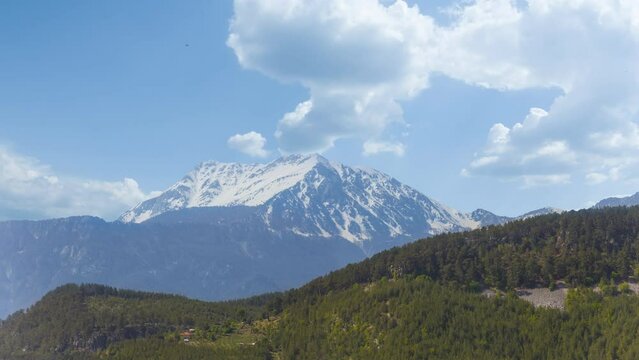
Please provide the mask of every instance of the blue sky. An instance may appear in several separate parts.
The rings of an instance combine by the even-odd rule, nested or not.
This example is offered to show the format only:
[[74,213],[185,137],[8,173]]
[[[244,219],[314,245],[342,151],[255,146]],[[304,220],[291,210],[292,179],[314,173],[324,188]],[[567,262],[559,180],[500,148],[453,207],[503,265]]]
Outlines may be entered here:
[[[113,218],[127,207],[172,184],[202,160],[266,162],[285,152],[318,151],[334,161],[378,168],[440,201],[466,212],[479,207],[510,216],[540,207],[580,208],[609,195],[634,193],[639,190],[635,160],[639,148],[636,131],[637,67],[638,23],[632,20],[639,7],[630,3],[626,9],[612,1],[542,0],[518,1],[420,1],[394,5],[392,1],[358,0],[332,11],[325,6],[341,1],[183,1],[9,1],[0,2],[0,171],[0,219],[35,218],[87,214]],[[251,135],[233,146],[230,137],[249,133],[261,136],[264,146]],[[285,122],[285,113],[298,120]],[[247,150],[246,142],[260,151]]]

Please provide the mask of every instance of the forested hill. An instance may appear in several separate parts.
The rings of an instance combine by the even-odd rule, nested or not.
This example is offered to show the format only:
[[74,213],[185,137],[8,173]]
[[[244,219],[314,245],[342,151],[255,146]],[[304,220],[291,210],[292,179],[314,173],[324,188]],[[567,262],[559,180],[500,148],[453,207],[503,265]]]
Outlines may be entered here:
[[639,207],[619,207],[600,210],[585,210],[546,215],[461,233],[444,234],[385,251],[359,263],[353,264],[312,281],[300,289],[289,292],[286,296],[290,298],[303,297],[348,288],[355,284],[363,284],[386,278],[392,278],[404,275],[425,275],[438,281],[450,283],[470,290],[487,287],[506,289],[520,287],[551,286],[555,281],[562,280],[573,286],[592,286],[603,280],[619,280],[629,278],[639,263]]
[[[300,289],[233,302],[208,303],[175,296],[125,291],[93,285],[69,285],[52,292],[26,312],[18,312],[0,325],[0,358],[19,359],[84,358],[117,359],[205,359],[209,358],[250,359],[511,359],[633,359],[639,357],[639,298],[626,292],[627,288],[618,284],[635,276],[639,259],[639,208],[610,208],[543,216],[465,233],[442,235],[390,250],[315,280]],[[559,279],[581,289],[569,291],[565,310],[537,309],[513,295],[508,289],[520,286],[553,286]],[[486,287],[499,288],[505,291],[489,299],[478,292]],[[606,284],[605,291],[595,292],[587,287]]]
[[[52,291],[26,311],[18,311],[0,324],[0,359],[14,358],[37,359],[66,358],[91,359],[102,351],[100,355],[124,359],[128,358],[112,347],[108,353],[103,352],[110,345],[138,339],[152,339],[173,344],[182,339],[179,334],[190,329],[198,329],[198,334],[193,335],[209,342],[219,336],[228,335],[243,328],[245,323],[252,323],[262,318],[263,297],[255,297],[250,299],[231,302],[208,302],[193,300],[180,296],[124,290],[98,285],[66,285]],[[225,349],[216,349],[216,355],[229,355]],[[167,353],[171,354],[170,348],[164,348]]]

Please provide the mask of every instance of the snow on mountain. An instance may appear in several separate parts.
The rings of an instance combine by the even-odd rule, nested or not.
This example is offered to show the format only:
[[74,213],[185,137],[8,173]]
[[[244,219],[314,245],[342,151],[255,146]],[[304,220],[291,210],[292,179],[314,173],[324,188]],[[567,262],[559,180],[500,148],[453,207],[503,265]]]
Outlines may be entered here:
[[493,213],[487,210],[483,209],[477,209],[470,214],[471,219],[475,220],[481,224],[481,226],[498,225],[503,224],[512,220],[513,218],[505,216],[500,216]]
[[122,215],[120,220],[124,222],[142,222],[154,216],[167,212],[186,208],[243,205],[248,206],[257,206],[263,204],[277,194],[303,180],[306,173],[316,165],[319,159],[315,157],[290,156],[267,164],[248,164],[224,163],[212,161],[202,163],[182,179],[168,189],[159,196],[144,202]]
[[519,220],[523,220],[534,217],[539,216],[550,214],[561,213],[565,211],[557,208],[549,207],[545,207],[543,208],[537,209],[515,217],[503,216],[497,215],[489,211],[482,209],[478,209],[474,211],[469,216],[474,220],[480,223],[480,226],[500,225],[507,223],[511,221]]
[[159,196],[141,203],[121,216],[120,221],[139,223],[167,212],[196,207],[217,207],[246,206],[259,207],[265,222],[274,230],[285,229],[304,236],[338,236],[356,244],[373,240],[404,238],[414,239],[444,232],[465,230],[478,227],[482,224],[470,217],[427,197],[416,190],[377,170],[352,167],[329,161],[319,155],[290,155],[266,164],[243,164],[212,162],[203,163]]

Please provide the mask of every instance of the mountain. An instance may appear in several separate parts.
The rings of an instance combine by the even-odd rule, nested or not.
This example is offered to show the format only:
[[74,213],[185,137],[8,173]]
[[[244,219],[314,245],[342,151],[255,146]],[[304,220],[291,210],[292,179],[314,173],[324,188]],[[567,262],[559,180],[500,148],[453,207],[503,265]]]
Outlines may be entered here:
[[505,216],[500,216],[493,213],[487,210],[481,209],[477,209],[470,214],[470,218],[482,225],[480,226],[500,225],[512,220],[513,218]]
[[446,232],[466,231],[486,225],[500,224],[510,220],[481,209],[467,215],[450,208],[376,170],[346,166],[329,161],[318,155],[292,155],[264,164],[232,164],[205,162],[156,198],[144,202],[122,215],[119,221],[110,223],[94,217],[76,217],[38,221],[0,221],[0,318],[32,303],[48,291],[66,283],[99,283],[111,286],[175,293],[206,300],[223,300],[288,289],[385,249]]
[[[639,353],[639,344],[634,336],[639,322],[639,297],[633,294],[631,282],[639,260],[636,249],[639,245],[639,207],[580,210],[535,217],[468,232],[443,234],[389,250],[316,279],[297,289],[232,302],[208,303],[174,296],[113,289],[95,285],[69,285],[56,289],[26,311],[19,312],[0,323],[0,358],[19,359],[201,359],[213,358],[244,359],[550,359],[635,359]],[[537,307],[519,298],[519,294],[539,290],[531,287],[553,287],[558,283],[570,287],[555,291],[567,292],[564,310]]]
[[528,219],[533,217],[546,215],[553,214],[559,214],[564,212],[564,210],[556,208],[550,207],[545,207],[535,210],[531,211],[516,217],[512,219],[515,220],[519,220]]
[[592,208],[599,208],[619,206],[634,206],[639,205],[639,191],[633,195],[624,197],[612,197],[604,199],[595,204]]
[[514,217],[502,216],[497,215],[489,211],[482,209],[478,209],[474,211],[470,214],[470,218],[479,223],[481,227],[493,225],[499,225],[507,223],[512,221],[519,220],[523,220],[538,216],[553,214],[558,214],[564,212],[563,210],[555,208],[549,207],[546,207],[538,209],[526,213],[522,215]]
[[205,162],[156,198],[144,202],[122,215],[119,221],[111,223],[92,217],[77,217],[39,221],[15,221],[0,223],[0,317],[30,304],[49,290],[66,283],[100,283],[112,286],[178,293],[201,299],[216,300],[236,298],[298,286],[313,278],[387,248],[448,231],[461,231],[480,226],[480,222],[435,201],[377,170],[350,167],[329,161],[318,155],[292,155],[264,164],[232,164]]
[[243,164],[212,162],[203,163],[157,197],[143,202],[122,215],[119,220],[126,223],[141,223],[162,214],[189,208],[246,206],[255,208],[262,222],[274,232],[289,230],[301,236],[340,237],[359,246],[368,254],[415,239],[452,231],[460,231],[480,227],[481,223],[420,193],[416,190],[377,170],[346,166],[316,155],[293,155],[281,158],[267,164]]
[[483,209],[478,209],[469,214],[462,213],[428,197],[416,190],[377,170],[366,168],[352,167],[329,161],[319,154],[285,156],[267,164],[247,164],[212,162],[204,162],[180,180],[158,196],[141,203],[121,216],[118,221],[129,223],[142,223],[159,215],[192,208],[245,206],[255,208],[262,222],[274,232],[289,230],[301,236],[338,236],[361,247],[367,255],[419,238],[450,232],[470,230],[485,226],[502,224],[510,221],[563,211],[549,207],[532,211],[517,217],[500,216]]
[[[228,208],[202,208],[164,214],[142,224],[109,223],[94,217],[78,217],[38,221],[14,221],[0,222],[0,318],[31,304],[48,291],[66,283],[97,283],[126,288],[177,293],[200,299],[219,300],[243,297],[266,292],[289,289],[300,285],[312,278],[364,258],[364,254],[359,247],[338,237],[304,237],[291,233],[274,233],[256,218],[255,209],[246,207]],[[216,221],[198,222],[197,218],[216,219]],[[190,219],[185,222],[180,216]]]

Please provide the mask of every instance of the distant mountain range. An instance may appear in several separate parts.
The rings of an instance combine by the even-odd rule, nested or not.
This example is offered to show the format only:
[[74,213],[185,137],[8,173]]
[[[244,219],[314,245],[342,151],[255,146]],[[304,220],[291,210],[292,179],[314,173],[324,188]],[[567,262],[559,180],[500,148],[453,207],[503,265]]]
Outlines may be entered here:
[[[13,221],[0,223],[0,319],[32,303],[47,291],[66,283],[98,283],[121,287],[177,293],[203,299],[228,299],[295,287],[314,277],[364,258],[360,248],[337,237],[302,237],[289,232],[274,233],[257,220],[253,208],[237,207],[232,209],[207,208],[167,214],[142,224],[109,223],[95,217],[77,217],[39,221]],[[215,221],[197,222],[198,218],[215,219]]]
[[230,299],[299,286],[310,279],[385,249],[439,233],[461,231],[559,211],[551,208],[540,209],[515,218],[499,216],[481,208],[467,215],[429,198],[418,191],[377,170],[345,166],[316,155],[292,155],[264,164],[237,164],[205,162],[157,197],[144,202],[123,214],[118,221],[111,223],[92,217],[78,217],[39,221],[12,221],[0,223],[0,317],[28,305],[48,291],[64,283],[98,283],[121,287],[178,293],[202,299]]
[[639,205],[639,191],[633,195],[624,197],[610,197],[602,200],[597,203],[592,207],[596,208],[601,208],[619,206],[635,206]]
[[359,246],[368,254],[421,237],[431,236],[444,232],[468,230],[534,216],[563,211],[555,208],[542,208],[517,217],[509,217],[496,215],[487,210],[479,209],[469,214],[460,212],[426,196],[416,190],[377,170],[366,168],[352,167],[329,161],[318,154],[308,155],[293,155],[281,158],[267,164],[246,164],[211,162],[204,162],[159,196],[141,203],[121,216],[119,221],[139,223],[165,213],[191,208],[248,206],[254,207],[264,223],[273,231],[289,230],[302,236],[340,237]]
[[520,220],[524,220],[532,217],[545,215],[552,214],[557,214],[562,213],[565,211],[557,208],[549,207],[546,207],[528,212],[519,216],[513,217],[495,215],[495,214],[489,211],[482,209],[478,209],[472,212],[470,215],[471,218],[479,223],[480,227],[492,225],[498,225],[506,223],[512,221]]

